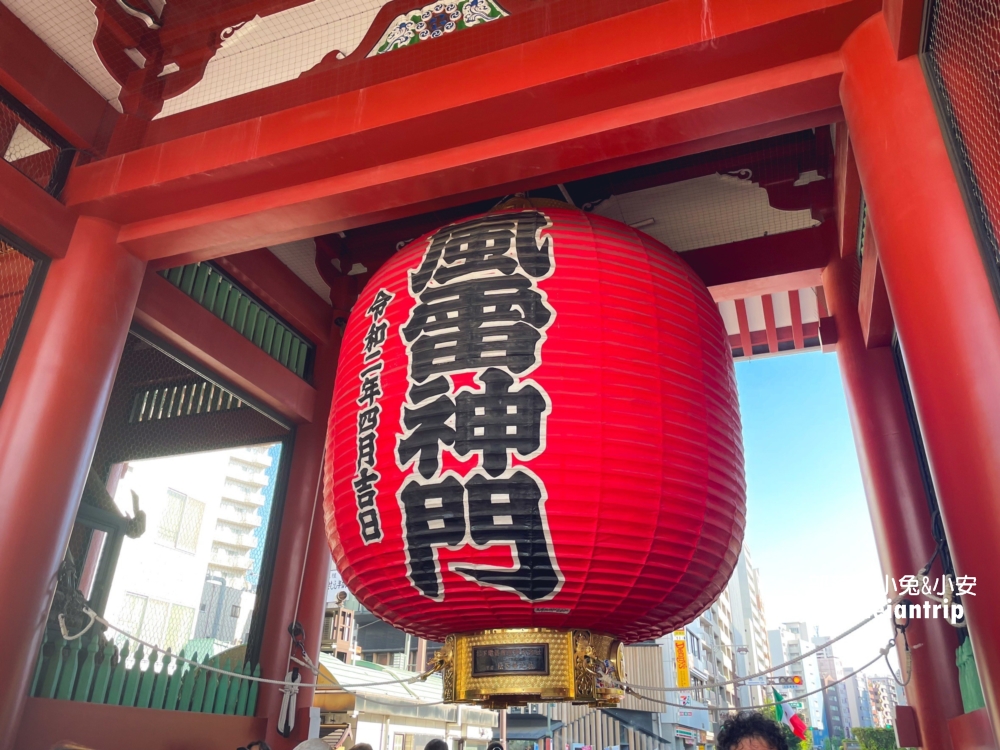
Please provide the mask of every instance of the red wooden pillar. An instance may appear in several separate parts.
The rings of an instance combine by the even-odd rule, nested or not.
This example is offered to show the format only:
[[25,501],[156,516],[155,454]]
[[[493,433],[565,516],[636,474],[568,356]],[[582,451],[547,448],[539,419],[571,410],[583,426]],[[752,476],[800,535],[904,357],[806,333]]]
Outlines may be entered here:
[[995,573],[1000,526],[1000,318],[919,63],[915,57],[897,60],[881,13],[864,23],[844,44],[841,96],[865,196],[870,208],[884,276],[947,535],[958,574],[977,577],[976,596],[964,597],[970,636],[995,734],[1000,737],[1000,578]]
[[0,473],[4,495],[0,507],[0,602],[4,602],[4,614],[0,618],[0,642],[3,652],[0,674],[0,750],[12,749],[56,581],[56,576],[72,527],[146,266],[116,245],[117,227],[97,218],[81,217],[77,223],[65,258],[52,262],[0,411]]
[[[326,538],[322,498],[323,454],[342,330],[334,326],[328,344],[317,347],[314,375],[317,397],[312,421],[299,426],[296,433],[276,558],[264,629],[260,674],[269,679],[283,679],[290,666],[291,639],[286,628],[294,621],[300,622],[305,630],[307,651],[314,661],[318,658],[331,556]],[[267,741],[273,750],[295,747],[307,728],[308,707],[312,704],[314,690],[310,688],[300,688],[297,697],[298,712],[294,737],[286,739],[276,733],[282,695],[278,686],[262,685],[256,715],[269,717]],[[312,675],[305,671],[302,682],[315,682]]]
[[[866,349],[858,314],[856,258],[850,257],[833,262],[824,272],[824,287],[838,330],[837,354],[883,574],[898,581],[903,575],[917,575],[935,553],[929,509],[891,349],[887,347]],[[907,702],[917,712],[924,750],[952,750],[947,720],[963,713],[955,656],[958,641],[954,628],[941,619],[913,620],[906,633],[911,647],[913,677],[906,688]],[[901,665],[906,667],[902,639],[897,647]],[[930,572],[932,579],[942,574],[940,562]]]

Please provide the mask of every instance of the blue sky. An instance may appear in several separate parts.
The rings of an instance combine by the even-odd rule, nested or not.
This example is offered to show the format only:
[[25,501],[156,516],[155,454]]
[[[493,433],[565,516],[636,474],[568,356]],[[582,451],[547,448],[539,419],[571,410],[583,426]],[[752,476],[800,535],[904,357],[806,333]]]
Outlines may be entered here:
[[[877,557],[836,356],[832,354],[808,353],[736,363],[743,426],[748,488],[748,516],[746,536],[754,566],[759,568],[768,628],[786,621],[803,621],[831,638],[873,612],[884,600],[884,585]],[[874,657],[892,634],[887,614],[833,647],[845,666],[858,667]],[[867,671],[887,673],[884,662]]]

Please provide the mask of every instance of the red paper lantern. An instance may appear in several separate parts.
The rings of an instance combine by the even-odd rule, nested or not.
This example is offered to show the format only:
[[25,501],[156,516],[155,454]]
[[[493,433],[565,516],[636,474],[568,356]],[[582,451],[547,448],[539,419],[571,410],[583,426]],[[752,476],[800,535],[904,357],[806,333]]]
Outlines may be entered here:
[[439,641],[452,633],[498,628],[585,628],[631,642],[657,637],[689,622],[714,601],[727,583],[740,551],[745,517],[745,486],[740,424],[733,364],[723,323],[707,288],[678,255],[646,235],[614,221],[568,209],[501,211],[446,227],[409,244],[373,276],[354,308],[343,340],[328,439],[325,497],[327,528],[335,562],[349,588],[377,616],[416,635]]

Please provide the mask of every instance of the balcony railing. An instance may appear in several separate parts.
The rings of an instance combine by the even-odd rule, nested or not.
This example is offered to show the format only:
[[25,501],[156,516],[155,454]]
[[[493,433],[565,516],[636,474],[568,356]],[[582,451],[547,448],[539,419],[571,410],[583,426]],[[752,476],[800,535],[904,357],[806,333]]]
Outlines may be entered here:
[[231,455],[234,460],[254,466],[259,470],[269,468],[272,464],[272,457],[264,450],[259,451],[254,448],[245,447],[233,451]]
[[236,469],[240,464],[230,464],[228,474],[230,478],[241,483],[246,483],[253,486],[254,490],[266,487],[269,483],[270,479],[261,471],[247,471],[243,469]]
[[233,524],[255,528],[259,528],[262,524],[262,518],[257,514],[256,509],[252,510],[240,507],[235,507],[231,505],[224,504],[220,506],[218,519]]
[[257,545],[257,538],[254,534],[237,532],[231,529],[221,528],[217,528],[213,536],[213,540],[220,543],[245,549],[254,549]]
[[247,555],[232,555],[216,550],[212,554],[209,560],[210,564],[224,568],[235,569],[243,571],[248,570],[252,565],[252,559]]
[[265,499],[261,493],[234,483],[227,482],[224,486],[222,494],[222,498],[235,502],[253,505],[259,507],[264,505]]

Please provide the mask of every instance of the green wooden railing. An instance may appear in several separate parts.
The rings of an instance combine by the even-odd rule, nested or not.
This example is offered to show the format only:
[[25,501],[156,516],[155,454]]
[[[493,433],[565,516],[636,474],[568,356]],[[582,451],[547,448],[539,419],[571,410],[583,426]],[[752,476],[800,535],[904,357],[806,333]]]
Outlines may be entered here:
[[[180,661],[168,652],[148,651],[139,644],[130,649],[128,640],[119,648],[96,633],[68,642],[60,636],[53,637],[47,632],[36,668],[31,691],[32,696],[121,706],[244,716],[252,716],[255,710],[259,683],[214,672]],[[206,655],[200,660],[202,664],[249,676],[260,677],[259,664],[252,671],[249,663],[234,663]],[[196,653],[189,658],[199,661]],[[178,656],[185,657],[183,649]]]
[[298,376],[304,378],[312,345],[254,300],[251,296],[215,267],[207,263],[194,263],[161,271],[160,274],[172,284],[221,319]]

